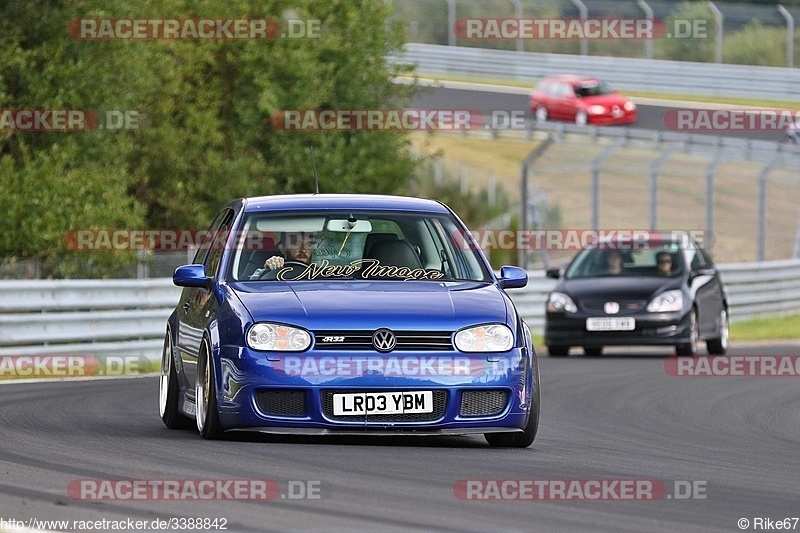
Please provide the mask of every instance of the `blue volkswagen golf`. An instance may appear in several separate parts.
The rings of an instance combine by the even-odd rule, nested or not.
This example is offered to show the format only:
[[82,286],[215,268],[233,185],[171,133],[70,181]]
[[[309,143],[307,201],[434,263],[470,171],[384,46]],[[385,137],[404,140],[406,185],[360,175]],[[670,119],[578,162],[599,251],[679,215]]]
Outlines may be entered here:
[[195,425],[204,438],[219,438],[226,432],[239,430],[291,434],[449,435],[484,434],[490,446],[527,447],[533,442],[538,428],[540,399],[538,365],[529,330],[504,290],[527,285],[527,273],[518,267],[504,266],[498,278],[459,218],[441,202],[414,198],[370,195],[313,195],[260,196],[235,200],[216,216],[192,264],[177,268],[173,283],[184,288],[178,305],[168,320],[160,377],[160,416],[169,429]]

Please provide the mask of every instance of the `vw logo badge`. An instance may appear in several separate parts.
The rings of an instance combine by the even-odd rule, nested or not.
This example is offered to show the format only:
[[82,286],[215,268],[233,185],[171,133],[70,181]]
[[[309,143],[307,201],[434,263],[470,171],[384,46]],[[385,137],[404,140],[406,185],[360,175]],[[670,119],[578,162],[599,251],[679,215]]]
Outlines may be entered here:
[[604,312],[607,314],[614,314],[618,313],[620,308],[618,303],[616,302],[606,302],[604,305]]
[[390,329],[382,328],[377,330],[373,333],[372,340],[374,347],[380,352],[389,352],[395,348],[397,342],[395,334]]

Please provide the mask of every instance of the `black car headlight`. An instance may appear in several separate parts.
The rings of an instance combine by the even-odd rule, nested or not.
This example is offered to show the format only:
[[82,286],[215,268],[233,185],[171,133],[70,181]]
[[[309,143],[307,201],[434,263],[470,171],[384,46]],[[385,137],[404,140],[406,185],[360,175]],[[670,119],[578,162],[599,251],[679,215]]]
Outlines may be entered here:
[[548,298],[547,309],[548,312],[564,312],[573,313],[577,312],[577,307],[571,298],[566,294],[559,292],[552,292]]
[[466,328],[461,330],[456,333],[454,341],[455,347],[462,352],[505,352],[509,350],[513,347],[514,343],[513,333],[510,328],[502,324],[490,324]]
[[304,351],[311,345],[311,336],[306,330],[281,324],[267,323],[262,323],[253,324],[248,331],[247,336],[247,343],[250,348],[262,351]]
[[669,312],[680,311],[683,307],[683,294],[681,290],[670,290],[664,292],[657,296],[647,305],[646,310],[649,312]]

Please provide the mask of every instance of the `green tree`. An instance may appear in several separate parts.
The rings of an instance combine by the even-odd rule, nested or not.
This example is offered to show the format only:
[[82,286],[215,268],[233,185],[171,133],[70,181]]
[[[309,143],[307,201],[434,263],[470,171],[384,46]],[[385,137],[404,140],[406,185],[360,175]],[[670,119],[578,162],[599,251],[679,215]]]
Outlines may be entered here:
[[[10,214],[0,225],[0,255],[7,257],[48,257],[55,264],[68,255],[63,236],[72,229],[91,227],[203,228],[222,205],[234,197],[314,191],[309,148],[315,145],[322,192],[403,193],[414,174],[415,162],[408,133],[364,131],[314,132],[279,131],[270,124],[270,116],[283,109],[375,109],[400,107],[407,103],[412,88],[391,83],[390,77],[409,71],[386,59],[402,47],[402,30],[388,23],[392,8],[379,1],[278,1],[263,5],[246,0],[214,0],[200,4],[192,0],[106,2],[102,0],[33,0],[0,4],[0,109],[72,109],[135,110],[145,117],[138,132],[101,131],[33,133],[0,131],[0,189]],[[319,20],[319,38],[256,40],[149,41],[75,40],[66,33],[70,20],[79,18],[274,18],[285,28],[288,19]],[[130,256],[114,256],[87,262],[125,265]],[[56,268],[53,275],[75,275],[75,269]],[[105,275],[89,271],[81,275]]]

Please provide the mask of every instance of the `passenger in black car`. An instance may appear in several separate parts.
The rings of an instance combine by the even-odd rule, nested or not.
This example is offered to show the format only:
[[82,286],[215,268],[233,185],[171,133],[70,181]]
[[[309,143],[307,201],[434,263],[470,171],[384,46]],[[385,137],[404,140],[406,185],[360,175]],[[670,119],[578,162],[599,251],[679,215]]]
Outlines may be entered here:
[[670,253],[662,251],[658,253],[656,257],[658,274],[664,276],[670,276],[673,274],[672,267],[672,257]]
[[606,253],[607,274],[612,275],[621,275],[623,268],[623,258],[621,253],[617,251],[611,251]]

